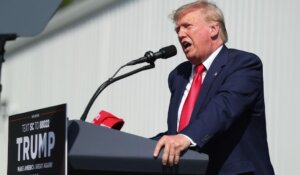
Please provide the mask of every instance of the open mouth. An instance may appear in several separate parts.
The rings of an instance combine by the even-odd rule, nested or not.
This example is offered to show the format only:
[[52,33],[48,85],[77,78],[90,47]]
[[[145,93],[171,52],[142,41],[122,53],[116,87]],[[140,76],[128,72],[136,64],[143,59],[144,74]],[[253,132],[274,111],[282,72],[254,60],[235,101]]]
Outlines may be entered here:
[[191,45],[192,44],[186,41],[185,40],[182,44],[183,48],[186,49],[190,47]]

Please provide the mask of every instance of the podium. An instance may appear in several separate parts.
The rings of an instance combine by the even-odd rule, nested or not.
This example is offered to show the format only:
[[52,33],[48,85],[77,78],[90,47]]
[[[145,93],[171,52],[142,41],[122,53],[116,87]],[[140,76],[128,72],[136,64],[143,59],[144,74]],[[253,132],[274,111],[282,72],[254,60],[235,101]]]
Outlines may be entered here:
[[181,157],[179,165],[171,167],[161,165],[161,153],[156,160],[153,156],[153,151],[156,145],[156,141],[115,130],[95,125],[78,120],[73,120],[68,122],[68,162],[69,174],[76,175],[87,175],[120,174],[127,175],[144,174],[148,175],[157,174],[185,174],[183,175],[195,174],[200,175],[205,173],[208,162],[208,156],[191,150],[186,151]]

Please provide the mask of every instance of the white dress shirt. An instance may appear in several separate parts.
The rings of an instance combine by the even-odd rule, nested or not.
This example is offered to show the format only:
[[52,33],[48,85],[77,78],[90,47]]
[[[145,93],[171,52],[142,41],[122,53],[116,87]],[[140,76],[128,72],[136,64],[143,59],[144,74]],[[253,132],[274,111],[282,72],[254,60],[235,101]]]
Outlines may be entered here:
[[[183,106],[186,99],[190,90],[193,80],[193,79],[195,72],[195,65],[192,65],[192,69],[188,84],[187,84],[182,98],[181,101],[178,112],[177,126],[177,130],[178,130],[180,118]],[[205,69],[205,70],[202,74],[202,82],[203,82],[207,72],[209,69],[212,63],[223,47],[223,45],[222,45],[212,53],[202,64],[204,65]],[[191,146],[196,146],[196,144],[192,139],[185,135],[191,142]]]

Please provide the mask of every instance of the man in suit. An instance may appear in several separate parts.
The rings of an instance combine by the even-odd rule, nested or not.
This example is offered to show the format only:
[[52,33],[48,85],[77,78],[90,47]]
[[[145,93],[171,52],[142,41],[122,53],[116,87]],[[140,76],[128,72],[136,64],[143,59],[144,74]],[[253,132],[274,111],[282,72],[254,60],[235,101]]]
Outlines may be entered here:
[[179,163],[180,155],[185,149],[192,149],[209,154],[209,162],[207,170],[208,175],[220,174],[221,175],[251,174],[262,175],[270,175],[274,174],[273,168],[270,161],[267,140],[264,100],[263,87],[263,79],[262,64],[259,58],[255,54],[233,49],[229,49],[224,45],[227,41],[227,34],[223,15],[221,11],[215,4],[205,1],[197,1],[181,7],[174,12],[173,19],[176,25],[175,29],[177,33],[179,41],[188,60],[175,68],[169,75],[169,86],[171,93],[171,97],[168,115],[168,131],[162,134],[158,135],[158,141],[153,153],[156,158],[163,147],[162,164],[171,166]]

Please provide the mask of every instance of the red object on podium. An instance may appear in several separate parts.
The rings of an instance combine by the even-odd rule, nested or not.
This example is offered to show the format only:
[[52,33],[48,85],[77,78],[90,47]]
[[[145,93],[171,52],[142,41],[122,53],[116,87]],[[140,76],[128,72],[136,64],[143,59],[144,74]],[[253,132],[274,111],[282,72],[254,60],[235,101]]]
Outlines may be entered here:
[[99,115],[93,119],[93,124],[94,124],[118,130],[122,130],[121,129],[124,124],[124,120],[115,116],[107,111],[101,110],[99,113]]

